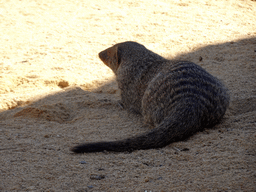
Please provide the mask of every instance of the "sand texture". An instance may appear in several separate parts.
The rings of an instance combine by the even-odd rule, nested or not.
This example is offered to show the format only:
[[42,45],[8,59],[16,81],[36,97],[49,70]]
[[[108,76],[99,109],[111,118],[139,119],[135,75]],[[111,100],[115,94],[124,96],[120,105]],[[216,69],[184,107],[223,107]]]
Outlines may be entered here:
[[[220,0],[216,1],[204,0],[158,0],[154,1],[142,0],[135,1],[107,0],[58,0],[1,0],[0,5],[0,178],[0,191],[6,192],[13,191],[72,191],[76,192],[97,191],[134,191],[138,192],[179,191],[256,191],[256,1],[246,0]],[[118,105],[120,94],[112,71],[103,64],[98,57],[99,52],[114,44],[128,40],[137,41],[153,51],[167,58],[193,61],[221,80],[230,89],[231,103],[222,122],[213,128],[196,134],[185,141],[173,143],[161,149],[143,150],[130,153],[97,153],[74,155],[68,148],[83,142],[106,141],[130,137],[149,130],[140,116],[129,113]]]

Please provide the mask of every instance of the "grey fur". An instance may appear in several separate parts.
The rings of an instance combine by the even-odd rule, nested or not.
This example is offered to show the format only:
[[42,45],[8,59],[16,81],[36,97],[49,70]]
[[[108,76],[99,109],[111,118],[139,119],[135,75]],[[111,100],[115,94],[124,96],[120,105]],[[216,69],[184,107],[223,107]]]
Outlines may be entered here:
[[118,85],[121,90],[121,100],[123,105],[126,109],[131,110],[143,115],[145,122],[156,127],[151,131],[135,137],[117,141],[106,142],[86,143],[70,149],[74,152],[79,153],[84,153],[104,151],[116,151],[120,152],[163,147],[175,141],[182,140],[207,127],[212,127],[222,119],[229,104],[229,95],[227,90],[218,79],[211,75],[199,66],[191,62],[185,61],[172,61],[164,58],[149,50],[139,43],[133,42],[123,42],[115,45],[99,53],[99,57],[106,65],[112,69],[117,78]]

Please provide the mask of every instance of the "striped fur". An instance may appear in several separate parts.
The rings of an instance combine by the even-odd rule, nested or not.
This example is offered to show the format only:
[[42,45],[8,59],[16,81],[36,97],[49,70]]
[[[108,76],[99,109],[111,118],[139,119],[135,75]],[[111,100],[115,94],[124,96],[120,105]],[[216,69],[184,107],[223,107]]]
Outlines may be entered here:
[[121,92],[122,105],[127,109],[142,114],[146,122],[154,126],[154,129],[141,135],[126,139],[117,141],[88,143],[76,146],[70,150],[76,153],[84,153],[105,151],[118,151],[116,152],[130,151],[143,149],[160,148],[176,141],[182,140],[207,127],[211,127],[218,123],[224,115],[229,103],[229,96],[227,90],[218,79],[211,75],[199,66],[191,62],[183,61],[174,61],[168,60],[158,55],[147,49],[142,45],[135,42],[123,42],[115,45],[99,53],[99,57],[105,64],[111,68],[117,77],[117,81]]

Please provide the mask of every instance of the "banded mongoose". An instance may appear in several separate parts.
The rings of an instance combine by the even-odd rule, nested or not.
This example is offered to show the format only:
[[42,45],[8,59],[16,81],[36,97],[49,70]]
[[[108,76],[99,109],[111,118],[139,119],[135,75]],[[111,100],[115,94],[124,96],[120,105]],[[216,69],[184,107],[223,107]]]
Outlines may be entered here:
[[166,59],[149,50],[141,44],[134,42],[124,42],[115,45],[99,53],[99,56],[103,63],[112,69],[116,76],[119,87],[121,91],[121,104],[127,109],[143,115],[146,123],[152,124],[155,128],[148,132],[134,137],[116,141],[87,143],[76,146],[71,149],[74,153],[85,153],[107,151],[114,151],[119,152],[139,150],[144,149],[161,148],[175,141],[183,140],[196,132],[203,130],[205,128],[209,128],[220,122],[229,104],[229,96],[228,91],[219,80],[211,75],[199,66],[191,62],[185,61],[174,61]]

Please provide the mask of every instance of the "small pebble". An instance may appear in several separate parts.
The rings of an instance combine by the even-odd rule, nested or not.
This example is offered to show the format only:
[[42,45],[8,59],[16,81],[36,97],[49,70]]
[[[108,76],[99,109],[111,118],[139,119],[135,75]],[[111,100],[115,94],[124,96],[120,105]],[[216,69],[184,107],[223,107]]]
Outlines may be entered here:
[[64,88],[69,86],[69,82],[64,80],[63,80],[59,82],[58,85],[60,88]]
[[90,185],[86,186],[90,189],[92,189],[94,187]]
[[105,178],[105,176],[103,175],[96,175],[92,174],[91,176],[90,174],[90,179],[95,180],[100,180]]
[[84,161],[80,161],[80,164],[86,164],[88,162]]
[[189,149],[188,148],[185,148],[181,149],[181,151],[189,151]]

